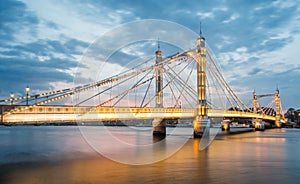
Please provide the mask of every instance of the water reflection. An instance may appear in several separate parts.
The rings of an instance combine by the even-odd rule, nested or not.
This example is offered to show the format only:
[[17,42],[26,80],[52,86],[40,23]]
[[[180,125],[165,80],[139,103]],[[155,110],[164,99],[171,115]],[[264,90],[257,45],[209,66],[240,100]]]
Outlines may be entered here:
[[[219,137],[208,147],[202,151],[198,151],[200,139],[193,139],[188,129],[183,131],[179,134],[174,134],[164,137],[152,137],[151,131],[149,135],[125,133],[115,128],[113,133],[117,136],[120,131],[120,137],[129,139],[130,143],[142,144],[151,142],[151,150],[135,149],[129,150],[112,145],[109,137],[105,137],[102,128],[91,131],[89,136],[96,135],[101,135],[104,141],[100,145],[111,146],[111,155],[122,155],[126,157],[130,156],[132,161],[146,159],[150,154],[152,159],[158,159],[163,155],[168,157],[157,162],[144,165],[128,165],[113,161],[93,151],[79,135],[77,129],[56,127],[36,129],[32,128],[13,127],[8,131],[0,127],[1,160],[13,160],[16,156],[26,152],[28,156],[23,160],[13,162],[0,162],[0,183],[107,183],[212,183],[297,183],[300,170],[299,157],[300,130],[291,129],[282,131],[272,130]],[[186,144],[173,154],[168,155],[175,145],[184,138],[188,138]],[[57,154],[51,154],[43,159],[37,156],[48,154],[49,150],[55,150]],[[96,136],[95,141],[100,141],[99,137]],[[31,144],[31,148],[26,147]]]
[[199,154],[199,147],[200,139],[194,139],[193,142],[193,152],[195,157],[197,157]]
[[165,139],[166,137],[166,135],[161,135],[157,134],[159,135],[153,135],[153,143],[156,143],[161,141]]

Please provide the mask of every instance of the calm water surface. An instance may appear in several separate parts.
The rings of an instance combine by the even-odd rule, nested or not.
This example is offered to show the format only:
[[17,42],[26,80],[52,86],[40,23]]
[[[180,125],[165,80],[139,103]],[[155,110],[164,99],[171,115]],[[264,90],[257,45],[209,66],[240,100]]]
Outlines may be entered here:
[[[169,135],[163,140],[152,137],[151,128],[141,128],[137,132],[136,128],[114,127],[81,127],[63,126],[59,127],[53,126],[16,126],[8,127],[0,126],[0,183],[126,183],[250,183],[300,183],[300,129],[275,129],[262,132],[252,132],[240,134],[217,136],[210,146],[199,152],[199,139],[192,139],[192,128],[182,128],[178,129],[170,128],[166,129]],[[121,142],[129,147],[118,146],[117,141]],[[158,161],[154,163],[150,163],[154,160]],[[139,164],[145,162],[148,164]]]

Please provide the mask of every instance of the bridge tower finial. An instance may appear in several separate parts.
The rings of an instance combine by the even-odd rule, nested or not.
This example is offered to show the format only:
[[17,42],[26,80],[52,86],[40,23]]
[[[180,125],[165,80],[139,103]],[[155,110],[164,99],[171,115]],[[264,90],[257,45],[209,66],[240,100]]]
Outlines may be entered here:
[[160,47],[159,36],[158,38],[158,43],[157,41],[158,45],[158,51],[160,51]]
[[162,60],[161,55],[162,57],[162,51],[160,49],[160,45],[159,36],[157,42],[157,48],[158,46],[156,53],[155,51],[156,55],[156,63],[160,62]]
[[200,28],[199,35],[201,39],[202,36],[202,22],[200,20]]

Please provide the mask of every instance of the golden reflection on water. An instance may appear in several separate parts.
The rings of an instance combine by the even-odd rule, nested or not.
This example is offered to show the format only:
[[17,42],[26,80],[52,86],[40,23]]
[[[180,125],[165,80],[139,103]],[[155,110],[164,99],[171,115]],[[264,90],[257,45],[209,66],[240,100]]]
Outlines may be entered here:
[[[299,158],[293,154],[289,154],[300,150],[296,146],[292,147],[285,136],[278,137],[278,131],[257,133],[253,132],[244,134],[220,137],[212,142],[212,144],[202,151],[199,151],[199,145],[200,139],[194,139],[190,137],[187,143],[178,151],[173,155],[164,160],[155,163],[136,166],[117,163],[97,154],[83,158],[68,160],[63,158],[59,161],[43,161],[28,163],[9,164],[0,166],[0,183],[3,184],[7,183],[11,184],[18,183],[26,184],[43,183],[145,183],[267,183],[296,183],[298,177],[289,171],[291,167],[296,172],[300,172],[300,166],[293,164],[300,162]],[[153,154],[164,154],[170,147],[170,137],[153,137],[153,143],[160,142],[164,144],[153,149]],[[299,140],[299,136],[293,139]],[[289,158],[294,162],[288,162]],[[69,153],[70,155],[79,153]],[[62,155],[66,157],[69,155]]]
[[271,138],[267,138],[261,137],[263,138],[258,137],[253,141],[258,142],[262,142],[266,143],[273,142],[282,143],[286,142],[286,138],[273,138],[269,139]]
[[197,157],[199,154],[199,147],[200,139],[194,139],[193,142],[193,149],[194,153],[193,151],[195,157]]

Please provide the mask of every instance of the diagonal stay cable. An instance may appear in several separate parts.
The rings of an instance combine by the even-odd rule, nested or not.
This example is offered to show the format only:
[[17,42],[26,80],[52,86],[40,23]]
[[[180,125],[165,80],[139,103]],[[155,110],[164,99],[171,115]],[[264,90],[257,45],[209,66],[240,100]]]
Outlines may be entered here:
[[[169,85],[170,85],[170,83],[174,81],[175,77],[174,77],[169,81],[170,82],[166,84],[161,90],[161,91],[158,92],[164,91],[163,90]],[[156,96],[155,94],[143,107],[145,107],[149,105],[154,99]],[[187,64],[179,73],[181,73],[185,70],[183,69],[186,69],[187,65],[188,67],[191,62]],[[180,65],[181,63],[178,64],[173,67],[176,67]]]
[[[235,107],[234,103],[233,103],[231,98],[228,95],[230,95],[230,93],[228,94],[226,88],[223,84],[219,78],[219,77],[211,67],[211,65],[207,65],[209,69],[209,70],[214,76],[217,80],[216,80],[219,85],[219,86],[223,92],[223,93],[225,96],[227,100],[231,106],[231,107]],[[225,108],[226,108],[225,104],[223,104]]]
[[[29,107],[22,108],[24,107],[17,107],[9,110],[3,113],[4,115],[16,112],[19,112],[32,107],[41,105],[56,101],[65,98],[82,92],[87,91],[93,88],[99,87],[120,80],[122,80],[133,75],[147,71],[147,70],[155,68],[155,64],[151,66],[129,73],[125,73],[124,75],[124,72],[108,78],[95,82],[71,88],[67,88],[62,90],[53,91],[32,95],[27,98],[29,99],[33,98],[34,100],[39,99],[46,96],[47,99],[42,101],[37,102],[28,106]],[[186,52],[182,52],[175,55],[170,58],[167,58],[162,61],[162,63],[168,64],[168,63],[176,61],[175,59],[185,54],[186,54]],[[14,100],[19,100],[26,99],[27,95],[22,97],[14,98]],[[0,100],[0,104],[2,102],[9,102],[11,101],[10,97],[9,99]],[[130,71],[133,69],[129,69],[126,71]],[[48,97],[53,96],[55,97],[50,98]]]
[[[187,91],[186,86],[187,84],[188,86],[188,81],[193,71],[194,66],[195,62],[193,62],[193,67],[192,65],[191,70],[186,80],[182,83],[181,84],[180,81],[176,78],[174,81],[174,85],[176,88],[180,93],[180,94],[176,100],[176,103],[174,104],[178,104],[181,97],[182,96],[188,101],[189,105],[191,105],[192,106],[188,99],[187,99],[185,95],[183,95],[183,92],[186,91],[190,96],[190,97],[194,98],[195,101],[197,99]],[[168,75],[172,77],[175,76],[169,72],[168,71]],[[180,83],[178,85],[180,85],[181,89],[179,88],[176,83]],[[175,73],[176,76],[176,72],[174,71],[172,72]]]
[[236,95],[230,87],[224,78],[217,66],[209,51],[207,52],[210,59],[216,69],[218,74],[219,74],[221,80],[223,81],[230,93],[233,97],[233,98],[237,103],[240,107],[240,105],[247,109],[248,110],[250,110],[250,108],[245,105]]
[[[182,96],[191,107],[193,106],[189,99],[183,94]],[[175,82],[174,80],[174,85],[177,90],[180,90],[176,83]],[[171,75],[170,74],[170,73],[167,73],[169,78],[175,77]],[[189,94],[191,97],[190,93],[186,93]],[[184,89],[183,87],[182,89]]]
[[[149,101],[148,99],[148,102],[142,107],[146,107],[147,106],[155,99],[156,95],[156,93],[152,98],[151,97]],[[170,71],[171,68],[175,68],[182,64],[182,62],[180,62],[175,65],[171,67],[168,65],[167,65],[169,68]],[[168,84],[167,82],[167,85],[166,85],[161,89],[162,90],[158,92],[160,92],[164,90],[166,88]],[[164,70],[164,72],[167,72],[168,70]],[[183,71],[182,69],[181,73]],[[175,59],[174,61],[176,61]]]
[[[171,67],[170,69],[177,77],[178,78],[174,79],[180,83],[182,84],[180,85],[187,87],[190,91],[191,92],[195,94],[197,97],[197,92],[187,83],[178,75],[177,75],[176,71],[174,71]],[[174,74],[169,73],[172,75]]]
[[[218,76],[219,80],[223,82],[222,83],[226,90],[231,96],[233,100],[234,100],[237,105],[238,108],[243,110],[244,112],[244,109],[250,110],[236,95],[230,87],[227,82],[224,78],[222,74],[220,73],[219,69],[216,65],[216,63],[212,59],[210,55],[209,55],[211,59],[211,61],[213,64],[216,70],[216,76]],[[236,109],[234,105],[232,105],[234,109]],[[244,108],[241,108],[242,107]]]
[[[122,81],[107,88],[106,89],[95,94],[80,102],[75,105],[76,106],[77,106],[95,97],[113,88],[114,87],[119,85],[135,77],[137,75],[132,76]],[[136,74],[138,75],[140,74]]]
[[[127,74],[125,73],[116,75],[110,78],[103,80],[102,81],[107,84],[108,83],[110,83],[121,80],[126,79],[126,80],[121,82],[106,89],[105,90],[98,93],[92,96],[81,102],[76,104],[76,106],[77,106],[99,95],[106,91],[110,90],[111,89],[117,85],[118,85],[127,81],[138,75],[147,71],[150,70],[150,71],[156,67],[156,64],[154,64],[150,66],[142,69],[138,69],[135,71],[131,72]],[[173,62],[172,60],[168,60],[167,63],[171,63]],[[126,71],[131,71],[132,69],[128,70]]]
[[[185,81],[186,86],[187,85],[192,73],[193,73],[195,62],[193,62],[193,66],[192,64],[191,69],[186,80]],[[178,104],[180,99],[183,94],[184,91],[186,87],[185,85],[184,88],[183,86],[178,97],[176,100],[176,104],[175,102],[176,106]]]
[[[190,86],[184,82],[180,81],[182,80],[175,79],[174,81],[175,83],[173,84],[177,83],[181,88],[182,89],[183,89],[193,98],[195,99],[193,100],[198,100],[196,99],[197,93],[194,89],[188,87],[187,89],[186,86]],[[173,74],[169,72],[168,74],[172,76],[173,78],[174,76]],[[189,94],[191,93],[194,95]],[[176,73],[175,76],[176,78]]]
[[152,79],[149,83],[146,90],[145,94],[141,103],[140,107],[142,107],[145,99],[147,95],[152,82],[155,74],[155,72],[153,72]]
[[[179,66],[183,63],[182,60],[180,60],[179,61],[180,62],[175,65],[171,67],[168,65],[164,65],[167,66],[169,67],[169,71],[170,69],[175,68]],[[156,93],[154,96],[149,99],[151,100],[147,100],[149,101],[144,105],[142,106],[144,107],[148,106],[153,100],[156,96]],[[178,58],[176,58],[172,61],[178,61],[178,60],[175,60]],[[168,70],[164,70],[164,72],[167,72]],[[161,62],[160,65],[163,65]],[[168,63],[170,64],[173,62]],[[174,57],[173,55],[172,59]]]
[[[169,86],[168,86],[172,94],[172,98],[173,96],[176,100],[176,96],[170,84]],[[167,84],[169,81],[166,77]],[[166,76],[167,78],[166,73],[163,73],[165,74],[165,78]]]
[[220,93],[218,88],[220,88],[223,92],[223,93],[225,96],[227,100],[231,105],[232,106],[234,106],[230,99],[227,95],[223,87],[222,86],[220,81],[216,74],[212,68],[209,62],[207,63],[208,73],[212,76],[210,77],[217,80],[212,80],[214,84],[217,94],[221,102],[221,103],[226,110],[226,106],[223,100],[222,101],[221,93]]
[[[150,72],[151,74],[152,70],[151,70],[143,76],[140,80],[137,80],[139,81],[135,83],[131,88],[133,88],[137,86],[141,81],[145,79],[145,77],[149,75]],[[127,94],[128,93],[125,94],[116,101],[113,105],[113,108],[118,102],[119,104],[119,101],[123,99]]]
[[[177,60],[173,59],[175,60],[168,60],[167,64],[168,62],[169,64],[175,62]],[[158,65],[162,65],[163,67],[164,62],[159,63]],[[154,77],[153,75],[153,78],[151,78],[151,83],[152,81],[152,80]],[[157,67],[157,65],[156,63],[154,66]],[[149,74],[151,72],[150,70]],[[175,67],[177,66],[176,64]],[[135,88],[134,87],[134,89],[135,89]],[[125,93],[125,95],[126,95],[126,94]]]
[[116,99],[125,94],[126,94],[135,89],[152,80],[154,77],[152,77],[148,79],[129,89],[119,94],[104,102],[96,106],[96,108],[104,105],[110,102],[115,99]]

